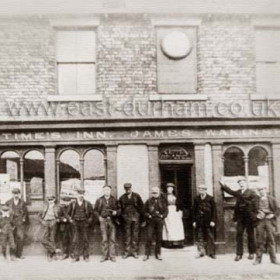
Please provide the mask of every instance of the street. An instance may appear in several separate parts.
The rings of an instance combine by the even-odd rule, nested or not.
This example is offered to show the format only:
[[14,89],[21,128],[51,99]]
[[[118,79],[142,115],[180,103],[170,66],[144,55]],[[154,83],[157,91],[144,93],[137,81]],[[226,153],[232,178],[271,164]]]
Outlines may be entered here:
[[10,280],[57,279],[79,280],[100,279],[178,279],[194,279],[211,280],[219,279],[223,280],[238,279],[280,279],[280,266],[274,265],[270,263],[268,255],[264,255],[263,264],[254,267],[248,259],[246,254],[240,262],[233,262],[234,254],[218,255],[216,260],[206,257],[199,259],[195,259],[196,251],[194,247],[188,247],[183,249],[173,250],[163,249],[163,261],[158,261],[152,255],[147,262],[142,262],[142,256],[138,259],[129,258],[124,260],[119,256],[116,263],[109,261],[102,263],[99,262],[100,256],[95,255],[91,256],[89,264],[83,261],[73,263],[69,260],[48,262],[45,256],[27,256],[24,260],[20,260],[16,262],[5,262],[1,257],[0,262],[1,269],[0,274],[0,280]]

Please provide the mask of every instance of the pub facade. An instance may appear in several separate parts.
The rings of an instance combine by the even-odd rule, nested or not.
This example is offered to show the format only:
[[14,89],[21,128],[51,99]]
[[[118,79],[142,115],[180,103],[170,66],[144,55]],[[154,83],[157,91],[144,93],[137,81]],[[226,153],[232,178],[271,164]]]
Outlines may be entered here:
[[[51,10],[43,12],[39,6],[35,12],[18,15],[10,14],[2,15],[0,21],[0,38],[2,47],[0,62],[1,97],[0,106],[0,166],[1,182],[0,199],[2,204],[9,195],[8,187],[19,186],[28,205],[31,219],[27,234],[27,252],[32,253],[41,252],[37,245],[39,228],[37,216],[47,195],[55,195],[59,201],[62,195],[74,196],[76,188],[85,188],[87,198],[94,205],[95,201],[102,193],[102,185],[111,184],[113,195],[118,197],[124,193],[123,184],[131,181],[134,190],[145,200],[149,197],[151,187],[158,186],[165,192],[167,183],[172,181],[176,185],[175,194],[182,200],[186,247],[195,243],[192,225],[192,205],[198,185],[206,184],[217,205],[216,245],[219,253],[232,252],[235,242],[235,228],[232,220],[234,199],[221,191],[219,182],[223,177],[234,189],[238,178],[245,177],[251,189],[261,183],[280,201],[280,113],[279,54],[276,50],[280,43],[280,17],[271,7],[264,11],[261,6],[256,5],[246,9],[238,4],[230,15],[226,9],[217,13],[207,0],[203,2],[209,6],[206,13],[201,6],[194,4],[191,10],[187,9],[183,1],[178,0],[176,14],[172,4],[164,4],[159,12],[153,5],[146,6],[140,1],[118,1],[113,5],[111,1],[104,0],[89,4],[76,10],[67,7],[65,14]],[[94,228],[93,238],[99,234]]]

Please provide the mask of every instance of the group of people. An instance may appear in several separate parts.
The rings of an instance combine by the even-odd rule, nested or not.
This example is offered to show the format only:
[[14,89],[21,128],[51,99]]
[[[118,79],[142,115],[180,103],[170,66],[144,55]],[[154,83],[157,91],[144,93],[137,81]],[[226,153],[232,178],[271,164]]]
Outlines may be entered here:
[[[48,196],[42,211],[38,214],[41,225],[41,242],[46,250],[49,262],[58,258],[65,259],[72,257],[72,262],[79,262],[81,255],[87,263],[89,259],[89,228],[95,218],[99,221],[102,240],[102,255],[101,262],[108,260],[116,263],[116,228],[121,222],[124,232],[124,249],[123,258],[125,259],[131,256],[137,259],[139,247],[139,234],[142,227],[146,226],[146,241],[143,261],[147,261],[151,254],[153,239],[155,243],[154,253],[157,260],[162,260],[161,249],[163,239],[171,243],[184,245],[184,229],[182,219],[183,215],[174,192],[175,184],[167,183],[167,193],[163,194],[159,187],[152,187],[151,192],[151,197],[144,203],[140,195],[132,190],[132,183],[124,183],[125,193],[118,199],[111,194],[111,186],[107,185],[103,186],[103,195],[97,199],[94,207],[84,197],[85,191],[81,189],[77,190],[77,196],[74,200],[69,197],[61,197],[63,203],[57,204],[55,196]],[[248,239],[249,259],[253,259],[256,253],[254,265],[261,264],[263,254],[267,248],[272,263],[279,264],[276,258],[274,232],[279,209],[275,199],[267,194],[266,190],[262,187],[258,187],[258,192],[248,189],[246,179],[239,179],[240,190],[235,191],[227,186],[224,181],[220,181],[222,190],[236,197],[236,203],[234,211],[234,219],[237,223],[236,241],[237,245],[235,261],[241,260],[243,255],[243,234],[246,228]],[[26,204],[21,197],[20,189],[16,188],[12,190],[13,197],[1,206],[0,225],[0,233],[3,256],[7,258],[7,248],[10,247],[10,259],[23,258],[22,254],[25,231],[25,226],[28,222],[28,214]],[[193,224],[198,251],[197,259],[207,255],[216,260],[215,245],[216,207],[214,198],[207,193],[206,185],[200,185],[193,206]]]

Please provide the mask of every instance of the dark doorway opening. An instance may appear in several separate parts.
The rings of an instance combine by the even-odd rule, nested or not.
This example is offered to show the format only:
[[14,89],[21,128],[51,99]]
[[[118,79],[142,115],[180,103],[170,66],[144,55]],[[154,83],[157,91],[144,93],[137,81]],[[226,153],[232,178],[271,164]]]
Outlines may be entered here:
[[164,193],[166,193],[166,184],[171,182],[175,184],[176,188],[175,189],[175,194],[177,199],[179,199],[179,203],[181,206],[183,213],[183,221],[185,237],[185,245],[189,246],[194,244],[194,237],[192,223],[192,200],[193,202],[192,195],[192,164],[160,164],[161,182],[161,188]]

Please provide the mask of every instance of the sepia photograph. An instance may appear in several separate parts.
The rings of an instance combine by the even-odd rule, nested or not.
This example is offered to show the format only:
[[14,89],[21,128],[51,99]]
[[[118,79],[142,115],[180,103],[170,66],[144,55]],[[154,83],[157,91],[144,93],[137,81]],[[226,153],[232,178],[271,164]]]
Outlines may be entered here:
[[164,280],[273,280],[280,279],[280,0],[0,0],[0,280]]

